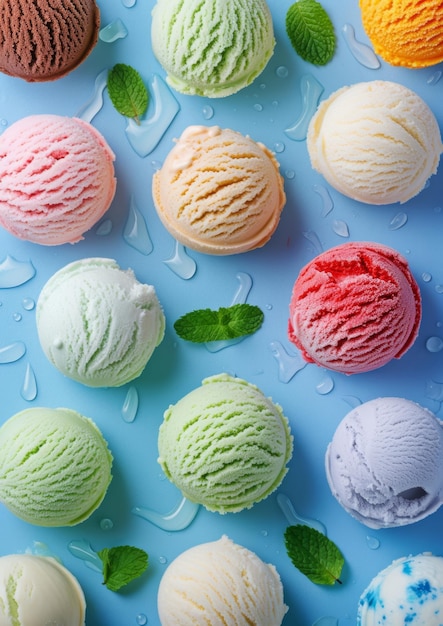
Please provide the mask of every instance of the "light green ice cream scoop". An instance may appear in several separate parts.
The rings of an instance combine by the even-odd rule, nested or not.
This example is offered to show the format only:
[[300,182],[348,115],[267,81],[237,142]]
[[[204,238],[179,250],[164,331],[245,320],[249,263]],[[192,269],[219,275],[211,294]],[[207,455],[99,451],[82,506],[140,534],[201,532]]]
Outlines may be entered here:
[[192,391],[166,410],[158,437],[159,462],[169,480],[175,484],[190,501],[204,505],[209,510],[221,513],[241,511],[264,499],[279,486],[287,472],[286,466],[292,455],[293,441],[288,422],[279,405],[274,403],[255,386],[241,379],[224,373],[204,379],[201,387]]
[[19,412],[7,420],[0,429],[0,501],[13,513],[30,524],[50,527],[75,525],[87,519],[101,504],[111,480],[112,455],[103,436],[93,421],[72,410],[64,408],[55,409],[36,407]]
[[37,329],[41,346],[48,359],[66,376],[91,387],[115,387],[120,386],[138,377],[142,372],[155,349],[162,341],[165,329],[165,317],[153,286],[139,282],[131,269],[122,270],[114,260],[106,258],[86,258],[66,265],[56,272],[43,287],[37,303],[36,314]]
[[180,93],[210,97],[222,97],[230,95],[249,85],[264,69],[273,53],[275,43],[272,19],[266,0],[158,0],[152,11],[151,41],[154,54],[167,73],[167,83]]

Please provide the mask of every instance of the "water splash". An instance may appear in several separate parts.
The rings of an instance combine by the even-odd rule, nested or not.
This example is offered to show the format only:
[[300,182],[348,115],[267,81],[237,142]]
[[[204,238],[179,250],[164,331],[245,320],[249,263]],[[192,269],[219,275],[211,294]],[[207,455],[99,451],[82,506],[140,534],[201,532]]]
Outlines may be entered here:
[[313,231],[305,231],[307,232],[303,232],[303,236],[314,246],[314,250],[319,254],[323,251],[323,247],[317,234]]
[[134,119],[128,119],[128,124],[125,130],[127,137],[132,147],[139,156],[144,157],[151,153],[157,146],[172,122],[179,111],[180,107],[178,102],[164,81],[159,76],[154,75],[151,85],[151,99],[154,104],[154,112],[148,119],[140,121],[138,125]]
[[330,194],[327,188],[322,185],[315,184],[317,185],[313,185],[313,190],[320,196],[322,204],[321,217],[325,217],[334,209],[334,204]]
[[137,390],[135,386],[131,385],[128,390],[123,404],[121,412],[123,420],[128,423],[132,423],[135,419],[138,411],[139,403],[139,398]]
[[349,236],[349,229],[348,225],[345,221],[341,220],[334,220],[332,224],[332,229],[334,233],[341,237],[346,238],[350,237]]
[[192,522],[200,509],[200,505],[191,502],[183,497],[176,507],[167,514],[161,514],[149,508],[137,506],[132,509],[132,513],[150,522],[165,531],[181,531],[188,527]]
[[23,399],[30,402],[34,400],[37,396],[38,391],[36,377],[33,369],[29,363],[27,363],[25,374],[22,386],[20,392]]
[[176,274],[183,279],[187,280],[193,277],[197,269],[196,261],[190,257],[182,244],[176,241],[173,256],[163,262]]
[[292,140],[299,141],[306,139],[307,131],[310,121],[318,105],[320,97],[324,90],[324,88],[310,73],[301,77],[302,111],[299,117],[291,127],[284,130],[285,134]]
[[123,39],[128,35],[128,31],[125,25],[120,18],[118,18],[100,30],[99,35],[100,40],[106,43],[112,43],[119,39]]
[[272,353],[278,364],[278,378],[280,382],[287,383],[294,377],[296,373],[303,369],[308,363],[302,358],[301,353],[291,353],[290,355],[279,341],[273,341],[270,345]]
[[355,31],[352,25],[347,23],[343,26],[342,31],[346,44],[354,57],[360,64],[369,69],[380,69],[381,63],[371,47],[357,40],[355,36]]
[[90,544],[85,540],[72,540],[68,545],[68,549],[71,554],[75,557],[83,561],[88,568],[100,573],[102,573],[103,567],[102,561],[96,552],[92,548]]
[[94,91],[90,100],[77,112],[76,117],[77,117],[87,122],[91,122],[101,109],[104,103],[103,96],[103,92],[107,85],[107,81],[108,69],[105,69],[97,75],[94,85]]
[[0,348],[0,364],[9,364],[17,361],[25,355],[26,351],[26,345],[22,342],[18,341]]
[[326,528],[323,523],[317,520],[300,516],[295,510],[289,497],[282,493],[277,493],[277,502],[286,519],[290,525],[303,524],[315,529],[325,535],[327,534]]
[[0,288],[11,288],[19,286],[27,282],[35,276],[36,270],[30,261],[20,261],[9,255],[8,254],[0,264]]
[[394,231],[392,230],[397,230],[404,226],[407,222],[408,218],[406,213],[402,212],[399,212],[392,218],[389,224],[389,230]]
[[136,205],[133,195],[131,197],[127,220],[124,228],[123,235],[124,240],[132,247],[145,256],[149,255],[153,249],[153,245],[148,230],[146,222],[141,212]]
[[[250,275],[244,272],[240,272],[235,275],[239,283],[239,285],[235,293],[231,302],[231,305],[246,303],[250,291],[252,287],[252,279]],[[245,336],[233,339],[208,342],[205,343],[205,347],[211,352],[216,352],[228,347],[236,344],[245,339]]]

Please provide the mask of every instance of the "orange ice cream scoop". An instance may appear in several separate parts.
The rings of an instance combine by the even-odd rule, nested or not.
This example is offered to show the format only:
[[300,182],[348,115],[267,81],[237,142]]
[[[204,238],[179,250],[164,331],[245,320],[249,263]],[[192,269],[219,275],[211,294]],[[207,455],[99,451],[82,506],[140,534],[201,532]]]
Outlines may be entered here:
[[428,67],[443,61],[443,5],[442,0],[377,0],[360,0],[360,4],[363,26],[376,52],[386,61],[392,65],[413,68]]

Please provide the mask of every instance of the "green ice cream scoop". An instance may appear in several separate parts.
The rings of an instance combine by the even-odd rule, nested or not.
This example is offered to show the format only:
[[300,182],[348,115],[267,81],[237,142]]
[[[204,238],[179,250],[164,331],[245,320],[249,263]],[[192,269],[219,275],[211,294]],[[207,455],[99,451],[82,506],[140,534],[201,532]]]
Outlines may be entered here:
[[87,519],[103,500],[111,479],[112,456],[101,433],[92,420],[66,408],[53,409],[36,407],[19,412],[7,420],[0,429],[0,500],[14,514],[31,524],[50,527],[75,525]]
[[185,94],[213,97],[222,97],[230,95],[249,85],[264,69],[273,53],[275,43],[272,19],[266,0],[158,0],[152,11],[151,41],[154,54],[167,73],[167,81],[171,87]]
[[241,511],[264,499],[279,486],[287,472],[286,466],[292,455],[293,440],[288,421],[279,405],[274,403],[255,386],[241,379],[224,373],[204,379],[200,387],[192,391],[166,410],[158,437],[159,462],[169,480],[174,483],[189,500],[203,505],[209,510],[221,513]]

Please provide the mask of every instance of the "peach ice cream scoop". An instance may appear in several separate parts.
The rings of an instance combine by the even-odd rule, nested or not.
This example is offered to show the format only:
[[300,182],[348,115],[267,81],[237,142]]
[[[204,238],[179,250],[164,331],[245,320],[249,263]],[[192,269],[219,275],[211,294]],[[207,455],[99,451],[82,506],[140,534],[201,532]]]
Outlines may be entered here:
[[199,252],[216,255],[226,255],[244,252],[263,246],[276,230],[286,198],[283,186],[283,179],[279,172],[279,165],[272,152],[263,145],[235,131],[218,127],[190,126],[184,131],[167,157],[161,169],[155,173],[153,180],[153,197],[158,216],[172,236],[184,245]]
[[394,358],[400,358],[412,345],[418,333],[421,316],[421,299],[419,289],[406,261],[398,252],[384,245],[368,242],[354,242],[340,245],[317,256],[302,269],[294,285],[290,303],[289,338],[301,351],[305,360],[329,369],[348,374],[362,373],[381,367]]
[[104,215],[114,198],[116,183],[114,172],[114,155],[104,138],[91,124],[80,119],[55,115],[43,114],[28,116],[17,121],[7,128],[0,137],[0,225],[18,238],[45,245],[55,245],[78,242],[89,229]]
[[443,8],[441,0],[360,0],[360,4],[363,26],[374,48],[375,52],[391,65],[415,68],[431,66],[443,61]]

